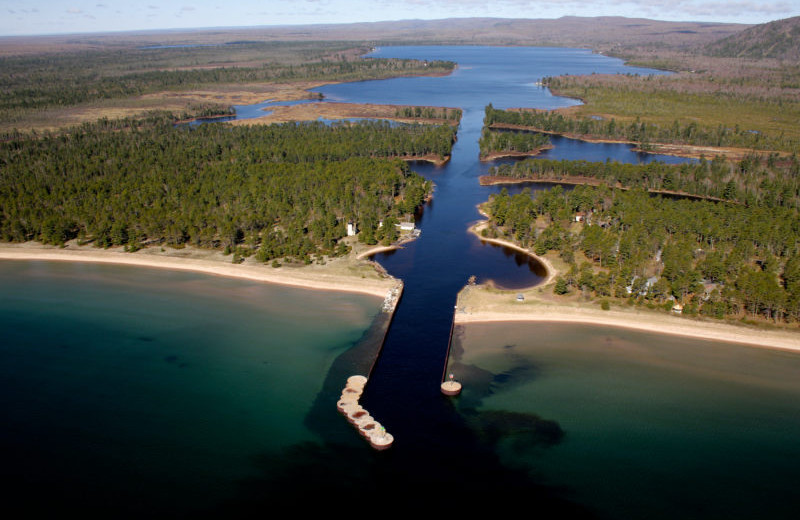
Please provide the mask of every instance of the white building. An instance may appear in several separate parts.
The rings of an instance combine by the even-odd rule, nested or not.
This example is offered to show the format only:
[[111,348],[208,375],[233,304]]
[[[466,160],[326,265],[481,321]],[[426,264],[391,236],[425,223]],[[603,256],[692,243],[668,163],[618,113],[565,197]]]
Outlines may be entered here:
[[402,222],[396,225],[402,230],[400,231],[409,231],[413,232],[415,229],[415,223],[413,222]]

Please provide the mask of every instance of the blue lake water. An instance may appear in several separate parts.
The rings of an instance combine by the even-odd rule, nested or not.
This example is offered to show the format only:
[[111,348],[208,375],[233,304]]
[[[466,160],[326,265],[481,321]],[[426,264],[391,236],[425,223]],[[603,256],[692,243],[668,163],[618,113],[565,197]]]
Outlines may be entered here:
[[[465,231],[480,216],[475,207],[501,188],[477,185],[491,165],[478,162],[478,142],[485,106],[555,108],[576,104],[537,86],[542,77],[570,73],[658,73],[625,67],[621,61],[576,49],[456,47],[386,47],[374,56],[454,60],[460,65],[452,75],[330,85],[319,89],[329,101],[433,105],[462,108],[464,113],[451,161],[443,167],[415,163],[414,169],[436,183],[434,198],[417,217],[423,236],[402,249],[375,257],[389,272],[405,281],[405,291],[362,402],[396,439],[389,451],[372,452],[331,406],[318,406],[340,390],[342,381],[332,381],[330,368],[366,329],[378,306],[372,299],[274,288],[182,273],[37,263],[2,264],[3,393],[5,474],[15,495],[31,498],[48,495],[52,503],[117,513],[230,516],[264,514],[279,505],[329,510],[374,507],[415,510],[430,503],[452,513],[497,505],[581,517],[604,517],[731,518],[732,504],[744,503],[741,519],[761,510],[764,518],[786,518],[797,498],[774,504],[775,494],[748,490],[736,480],[737,501],[725,499],[729,479],[707,487],[718,474],[735,471],[735,466],[700,440],[711,435],[729,440],[724,449],[746,454],[746,470],[756,483],[761,472],[800,482],[776,453],[792,457],[798,450],[786,444],[799,433],[792,406],[799,392],[800,356],[782,355],[783,382],[776,386],[770,377],[771,360],[746,378],[755,397],[740,408],[739,391],[720,386],[738,366],[763,363],[740,350],[718,350],[726,363],[709,365],[679,404],[694,422],[713,406],[721,408],[699,429],[677,438],[665,433],[677,410],[662,404],[688,380],[685,371],[659,372],[653,404],[638,398],[647,373],[659,365],[646,357],[637,367],[605,365],[607,351],[595,348],[581,354],[570,326],[498,325],[488,334],[478,328],[466,330],[462,342],[483,357],[462,359],[472,368],[475,384],[456,400],[439,393],[455,296],[471,275],[511,288],[538,283],[542,269],[523,255],[483,243]],[[678,159],[637,154],[627,145],[591,144],[557,138],[546,157],[635,162]],[[593,398],[594,366],[618,380],[618,387],[602,390],[604,408],[574,407],[574,401]],[[672,353],[673,341],[655,335],[639,335],[623,341]],[[708,472],[662,463],[681,451],[682,442]],[[570,349],[549,349],[543,361],[534,347],[546,338]],[[648,464],[659,438],[672,447],[657,458],[658,471]],[[705,344],[683,339],[681,354],[689,359]],[[654,424],[656,441],[627,433]],[[741,441],[742,422],[727,420],[742,411],[749,437]],[[588,328],[583,343],[605,336],[603,330]],[[509,342],[525,353],[507,360]],[[708,387],[727,396],[709,401]],[[638,499],[629,505],[622,498],[633,491]],[[636,399],[636,414],[626,412],[631,398]]]

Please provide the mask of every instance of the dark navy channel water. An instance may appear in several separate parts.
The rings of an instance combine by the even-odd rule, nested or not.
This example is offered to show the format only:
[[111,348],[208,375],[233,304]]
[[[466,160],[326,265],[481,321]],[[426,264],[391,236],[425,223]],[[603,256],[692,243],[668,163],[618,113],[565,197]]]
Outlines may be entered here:
[[[655,73],[627,68],[621,62],[582,50],[509,48],[493,49],[461,47],[383,48],[375,56],[455,60],[460,66],[453,75],[441,78],[412,78],[328,86],[320,90],[328,100],[458,107],[464,111],[451,161],[445,166],[416,165],[414,169],[437,184],[433,202],[425,208],[418,223],[422,230],[421,238],[398,251],[379,255],[376,259],[393,275],[404,280],[405,292],[363,400],[365,407],[395,435],[396,442],[391,454],[377,455],[395,476],[387,480],[392,488],[436,498],[439,505],[452,504],[457,512],[496,504],[499,508],[520,505],[544,514],[573,512],[577,516],[627,517],[628,511],[597,499],[582,488],[575,503],[570,502],[570,491],[559,493],[545,486],[562,480],[538,480],[537,456],[520,465],[497,459],[498,447],[522,433],[533,452],[556,443],[552,421],[559,416],[540,417],[535,413],[516,415],[508,403],[498,409],[478,410],[467,402],[443,397],[439,389],[456,294],[471,276],[509,288],[533,285],[540,280],[540,272],[525,257],[507,249],[488,245],[465,231],[480,216],[475,208],[501,187],[481,187],[477,180],[491,166],[477,161],[479,138],[485,106],[490,103],[499,108],[530,107],[551,109],[575,104],[574,100],[558,98],[536,85],[542,77],[561,74],[616,73]],[[625,162],[685,161],[677,158],[634,153],[628,145],[584,143],[562,138],[553,138],[554,147],[542,156],[555,159],[614,160]],[[652,502],[652,518],[690,517],[698,512],[681,506],[671,508],[654,489],[645,489],[641,502]],[[518,372],[495,373],[494,393],[500,392],[505,383],[520,385]],[[635,473],[620,469],[625,476],[615,484],[632,483],[638,479]],[[621,461],[629,457],[624,445],[612,447]],[[706,505],[709,514],[725,510],[716,496],[716,504]],[[662,468],[666,472],[681,472],[680,468]],[[509,191],[520,190],[527,186],[515,185]],[[511,460],[521,460],[522,449]],[[537,336],[535,324],[527,329]],[[754,511],[742,511],[743,519]],[[603,471],[617,471],[613,465]]]
[[[483,243],[466,231],[480,217],[475,207],[501,188],[479,186],[478,179],[491,165],[478,162],[478,143],[485,106],[555,108],[576,104],[536,85],[545,75],[602,73],[657,73],[625,67],[621,61],[575,49],[459,47],[380,48],[374,56],[454,60],[460,65],[452,75],[331,85],[319,89],[328,101],[458,107],[464,111],[451,161],[442,168],[419,162],[413,169],[436,183],[434,198],[418,215],[421,238],[375,259],[406,286],[361,404],[396,438],[390,450],[374,452],[334,409],[348,366],[347,352],[375,315],[374,298],[265,287],[254,283],[122,267],[70,266],[34,262],[0,265],[0,331],[4,339],[0,385],[3,412],[4,502],[24,503],[50,517],[67,509],[104,516],[237,518],[309,513],[358,515],[519,513],[584,518],[756,518],[791,518],[795,497],[775,505],[800,479],[786,460],[797,460],[800,423],[795,404],[800,397],[800,356],[685,340],[669,343],[652,334],[623,335],[600,328],[542,325],[476,327],[459,341],[468,389],[459,398],[444,397],[439,390],[456,296],[471,275],[510,289],[540,282],[541,268],[524,255]],[[679,159],[638,154],[625,145],[584,143],[556,137],[545,157],[636,162]],[[686,453],[714,465],[713,471],[697,472],[671,463]],[[677,403],[686,408],[679,438],[671,434]],[[637,355],[638,367],[625,361],[644,344],[654,352]],[[740,479],[721,479],[740,467],[746,472]],[[711,353],[694,360],[692,352],[711,346]],[[677,356],[690,368],[675,373]],[[751,480],[765,484],[748,495]],[[658,436],[655,450],[648,443],[653,430]],[[752,446],[767,443],[763,458]],[[725,386],[733,378],[744,382],[732,389]],[[729,484],[740,500],[727,499]],[[727,452],[741,453],[741,467]]]

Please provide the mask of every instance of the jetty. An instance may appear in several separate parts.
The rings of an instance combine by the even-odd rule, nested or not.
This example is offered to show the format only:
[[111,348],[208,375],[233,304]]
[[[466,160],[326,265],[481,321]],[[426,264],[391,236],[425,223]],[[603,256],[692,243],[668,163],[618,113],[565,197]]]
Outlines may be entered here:
[[361,436],[367,440],[374,449],[382,450],[391,446],[394,439],[377,420],[376,420],[358,403],[368,379],[362,375],[355,375],[347,378],[347,383],[337,404],[337,408],[357,430]]
[[457,303],[454,307],[454,312],[449,335],[447,351],[445,359],[445,367],[440,388],[442,393],[449,396],[453,396],[457,395],[461,392],[462,384],[454,379],[454,374],[450,373],[448,378],[445,377],[450,356],[450,352],[455,324],[455,314],[458,309]]
[[393,313],[398,303],[402,290],[402,284],[398,284],[398,285],[389,290],[385,297],[381,308],[383,312],[389,313]]
[[401,280],[388,291],[381,306],[382,313],[387,314],[380,346],[370,366],[366,376],[358,374],[348,377],[346,384],[337,403],[337,408],[357,430],[361,436],[367,440],[374,449],[382,450],[391,446],[394,439],[392,435],[360,405],[359,401],[374,367],[386,336],[387,332],[403,291],[403,284]]

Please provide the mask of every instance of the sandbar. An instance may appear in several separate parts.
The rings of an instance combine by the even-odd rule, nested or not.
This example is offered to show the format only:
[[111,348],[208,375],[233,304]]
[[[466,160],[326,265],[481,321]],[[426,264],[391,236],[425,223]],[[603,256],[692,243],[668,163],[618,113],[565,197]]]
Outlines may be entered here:
[[233,264],[230,257],[219,252],[188,247],[180,249],[149,247],[133,253],[125,252],[120,247],[104,249],[70,243],[64,248],[29,242],[21,244],[0,244],[0,259],[13,260],[36,260],[82,262],[112,264],[197,272],[212,275],[244,279],[311,289],[339,291],[366,294],[383,298],[399,281],[376,269],[371,262],[356,260],[355,255],[327,260],[325,265],[314,264],[300,267],[286,266],[275,268],[247,258],[243,264]]

